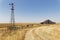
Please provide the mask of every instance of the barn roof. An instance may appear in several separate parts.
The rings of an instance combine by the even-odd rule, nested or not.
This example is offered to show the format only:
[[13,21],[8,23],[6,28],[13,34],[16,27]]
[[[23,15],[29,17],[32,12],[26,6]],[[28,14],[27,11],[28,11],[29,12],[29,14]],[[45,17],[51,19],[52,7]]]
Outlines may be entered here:
[[48,20],[43,21],[45,22],[41,22],[41,24],[54,24],[56,23],[52,21],[48,19]]

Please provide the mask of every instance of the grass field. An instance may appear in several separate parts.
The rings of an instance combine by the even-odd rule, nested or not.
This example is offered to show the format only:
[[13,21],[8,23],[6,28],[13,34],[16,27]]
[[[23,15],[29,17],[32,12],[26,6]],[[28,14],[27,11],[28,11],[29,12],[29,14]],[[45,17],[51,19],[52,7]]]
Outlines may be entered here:
[[20,29],[11,31],[7,28],[11,25],[9,24],[0,24],[0,40],[60,40],[60,23],[54,24],[55,25],[51,24],[44,24],[44,25],[37,23],[18,23],[17,22],[16,27],[20,27],[18,28]]

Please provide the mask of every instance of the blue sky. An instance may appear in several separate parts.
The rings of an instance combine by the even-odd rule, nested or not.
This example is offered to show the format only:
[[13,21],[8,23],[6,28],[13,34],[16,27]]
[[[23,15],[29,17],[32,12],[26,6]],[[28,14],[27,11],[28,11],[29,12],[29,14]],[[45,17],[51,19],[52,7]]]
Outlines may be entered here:
[[[38,22],[45,21],[43,20],[49,19],[56,22],[60,22],[60,0],[14,0],[15,6],[15,18],[16,20],[14,21],[19,22]],[[11,3],[11,0],[0,0],[0,21],[1,23],[6,22],[10,22],[10,13],[11,15],[10,10],[11,6],[9,6],[9,3]]]

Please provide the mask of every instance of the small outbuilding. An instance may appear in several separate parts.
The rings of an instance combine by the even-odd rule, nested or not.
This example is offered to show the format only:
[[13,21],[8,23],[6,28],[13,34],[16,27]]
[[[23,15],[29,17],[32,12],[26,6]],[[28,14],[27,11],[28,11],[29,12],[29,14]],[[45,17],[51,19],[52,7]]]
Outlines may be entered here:
[[56,22],[54,22],[48,19],[48,20],[43,21],[45,22],[41,22],[41,24],[56,24]]

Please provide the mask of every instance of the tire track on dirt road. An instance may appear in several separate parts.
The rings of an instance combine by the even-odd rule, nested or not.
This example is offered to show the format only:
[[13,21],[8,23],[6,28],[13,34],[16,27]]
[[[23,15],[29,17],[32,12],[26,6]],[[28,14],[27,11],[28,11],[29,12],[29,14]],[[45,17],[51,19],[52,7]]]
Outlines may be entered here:
[[60,30],[57,29],[60,29],[60,27],[54,26],[43,26],[45,27],[41,27],[32,29],[25,34],[25,39],[23,40],[60,40]]

